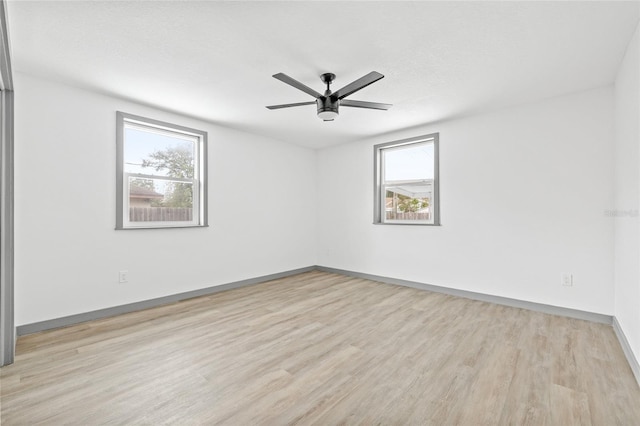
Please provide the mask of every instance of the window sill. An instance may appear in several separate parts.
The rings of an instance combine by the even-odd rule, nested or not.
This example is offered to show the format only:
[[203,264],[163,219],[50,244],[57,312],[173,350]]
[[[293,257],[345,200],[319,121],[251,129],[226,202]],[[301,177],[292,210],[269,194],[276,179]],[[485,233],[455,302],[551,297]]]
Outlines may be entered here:
[[399,226],[434,226],[438,227],[439,226],[443,226],[439,223],[403,223],[397,222],[399,223],[378,222],[373,222],[373,225],[378,225]]
[[210,226],[207,224],[205,225],[189,225],[167,226],[147,226],[125,227],[119,227],[113,228],[118,231],[125,230],[125,231],[132,230],[141,230],[164,229],[174,229],[197,228],[206,228]]

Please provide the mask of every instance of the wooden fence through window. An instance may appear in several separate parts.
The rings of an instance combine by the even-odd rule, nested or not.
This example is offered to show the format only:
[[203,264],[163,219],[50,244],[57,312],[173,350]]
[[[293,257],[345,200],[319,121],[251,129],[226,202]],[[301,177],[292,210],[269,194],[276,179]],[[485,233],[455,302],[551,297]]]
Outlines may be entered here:
[[164,221],[168,222],[179,221],[191,221],[193,217],[193,208],[167,207],[130,207],[129,218],[130,222],[137,222]]
[[386,211],[386,220],[413,220],[428,221],[430,218],[430,214],[422,212],[408,212],[404,213],[400,212],[396,212]]

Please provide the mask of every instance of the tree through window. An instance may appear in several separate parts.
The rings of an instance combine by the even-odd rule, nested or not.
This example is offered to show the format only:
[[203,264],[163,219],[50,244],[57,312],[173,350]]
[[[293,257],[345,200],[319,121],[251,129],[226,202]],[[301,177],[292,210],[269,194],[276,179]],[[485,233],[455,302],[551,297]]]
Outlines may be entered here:
[[416,224],[439,225],[438,180],[438,133],[420,137],[377,145],[374,147],[375,163],[375,200],[374,223],[397,224]]
[[198,226],[206,226],[206,145],[207,133],[200,131],[118,112],[117,116],[118,128],[117,146],[118,150],[118,186],[117,229]]

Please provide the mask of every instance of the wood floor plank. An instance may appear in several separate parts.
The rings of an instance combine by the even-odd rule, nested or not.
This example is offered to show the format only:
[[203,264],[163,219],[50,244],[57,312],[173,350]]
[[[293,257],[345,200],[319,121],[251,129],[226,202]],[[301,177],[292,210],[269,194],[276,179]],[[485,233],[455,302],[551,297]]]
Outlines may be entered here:
[[640,390],[611,327],[604,325],[318,271],[183,301],[160,307],[19,338],[15,364],[0,369],[0,420],[3,425],[103,425],[151,424],[156,425],[281,425],[396,424],[419,425],[587,425],[640,425]]
[[579,392],[554,383],[551,387],[550,397],[553,402],[551,410],[551,418],[553,424],[572,426],[588,426],[592,424],[587,395],[583,392]]

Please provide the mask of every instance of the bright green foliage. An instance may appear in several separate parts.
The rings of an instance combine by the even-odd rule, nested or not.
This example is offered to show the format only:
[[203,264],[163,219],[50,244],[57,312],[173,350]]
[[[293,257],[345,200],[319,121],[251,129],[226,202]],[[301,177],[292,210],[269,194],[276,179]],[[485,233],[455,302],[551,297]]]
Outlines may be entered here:
[[398,208],[401,212],[406,213],[414,213],[419,211],[429,206],[428,198],[423,198],[421,199],[417,198],[413,198],[398,194]]

